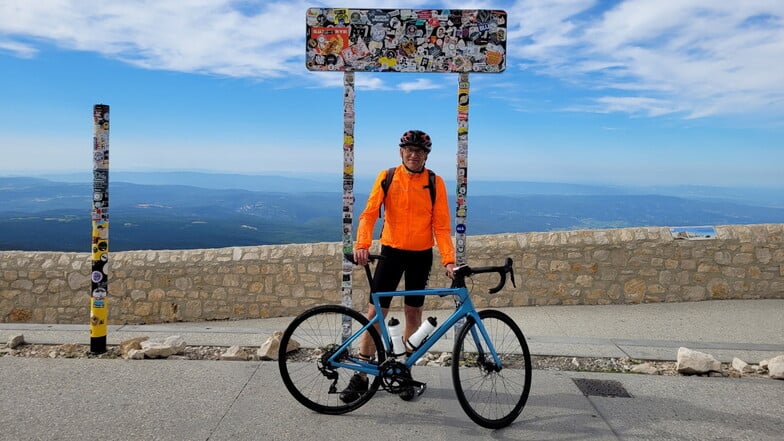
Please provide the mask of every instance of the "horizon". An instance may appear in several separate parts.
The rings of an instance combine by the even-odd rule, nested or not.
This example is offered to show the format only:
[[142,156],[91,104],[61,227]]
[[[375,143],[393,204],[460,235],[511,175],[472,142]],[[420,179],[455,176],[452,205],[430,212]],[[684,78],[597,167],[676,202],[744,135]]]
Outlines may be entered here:
[[[357,0],[351,7],[502,9],[508,13],[507,69],[501,74],[470,74],[469,180],[633,186],[696,186],[746,188],[779,188],[784,186],[784,73],[773,64],[784,57],[784,5],[745,3],[720,4],[696,0],[670,3],[649,0],[540,2],[518,1],[402,1],[394,3]],[[111,105],[111,172],[188,172],[247,175],[294,174],[338,174],[342,173],[343,95],[342,74],[309,72],[305,67],[305,15],[308,8],[335,6],[321,1],[229,1],[98,4],[86,9],[73,2],[8,0],[0,4],[0,67],[6,80],[0,83],[0,175],[18,176],[89,173],[92,166],[92,105],[100,103]],[[355,173],[365,179],[398,162],[397,139],[408,128],[425,129],[435,141],[427,166],[449,180],[454,180],[457,145],[457,74],[386,74],[356,73]],[[166,27],[150,27],[145,23],[166,23]]]
[[[228,172],[195,169],[191,170],[183,169],[157,170],[153,169],[131,170],[118,170],[110,169],[110,184],[119,182],[142,185],[182,185],[179,181],[173,180],[157,184],[144,184],[137,179],[128,179],[128,174],[149,175],[167,175],[184,174],[222,176],[234,176],[248,178],[278,177],[285,178],[308,179],[315,181],[342,179],[342,172],[294,171],[276,171],[252,173]],[[470,193],[471,183],[499,183],[543,185],[558,185],[631,189],[644,188],[668,188],[672,189],[693,187],[700,188],[723,189],[767,190],[784,190],[784,182],[767,185],[762,185],[754,183],[746,185],[679,184],[675,183],[651,184],[617,183],[598,181],[542,181],[507,178],[495,178],[491,176],[486,178],[474,178],[469,180],[468,188]],[[57,182],[92,184],[92,170],[87,171],[42,172],[32,173],[6,173],[0,172],[0,178],[29,178],[40,179]],[[375,179],[377,172],[369,174],[355,174],[356,180],[371,180]],[[448,175],[441,175],[447,183],[455,183],[455,177]],[[340,182],[336,181],[336,192],[341,192]],[[369,187],[365,189],[357,189],[358,192],[369,191]],[[115,177],[119,174],[125,176],[119,180]]]

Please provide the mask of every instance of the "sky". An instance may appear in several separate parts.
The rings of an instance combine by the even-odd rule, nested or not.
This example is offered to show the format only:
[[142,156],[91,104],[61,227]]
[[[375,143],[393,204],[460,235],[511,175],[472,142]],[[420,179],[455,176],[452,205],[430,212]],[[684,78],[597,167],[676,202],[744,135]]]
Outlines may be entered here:
[[[468,165],[471,179],[642,185],[688,185],[784,187],[784,2],[777,0],[717,1],[713,0],[381,1],[354,0],[346,5],[318,1],[144,0],[105,2],[70,0],[1,0],[0,5],[0,175],[13,176],[92,171],[92,106],[101,103],[111,106],[110,170],[133,171],[183,170],[250,174],[299,173],[341,174],[343,157],[343,74],[308,71],[305,66],[305,14],[309,7],[468,9],[504,9],[508,15],[507,65],[504,73],[470,74],[470,93]],[[435,142],[427,166],[448,178],[456,173],[457,131],[457,74],[356,73],[355,174],[368,177],[399,162],[397,143],[402,132],[414,128],[427,131]]]

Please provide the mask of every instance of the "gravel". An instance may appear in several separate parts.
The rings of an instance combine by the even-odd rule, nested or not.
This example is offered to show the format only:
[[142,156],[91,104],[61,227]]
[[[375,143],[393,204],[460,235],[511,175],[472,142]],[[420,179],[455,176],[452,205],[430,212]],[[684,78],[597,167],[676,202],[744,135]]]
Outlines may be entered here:
[[[644,364],[652,375],[679,376],[674,361],[652,361],[621,358],[566,357],[558,356],[532,356],[532,363],[534,370],[590,372],[623,373],[637,373],[631,370]],[[107,352],[100,354],[92,354],[88,345],[72,344],[54,345],[24,344],[13,349],[0,344],[0,357],[7,356],[33,358],[79,358],[102,359],[123,359],[119,346],[107,346]],[[228,348],[219,346],[187,346],[184,352],[167,358],[182,360],[222,360],[222,356]],[[722,363],[721,372],[713,372],[705,376],[733,378],[769,378],[766,371],[762,370],[741,373],[731,368],[730,363]],[[423,357],[422,364],[430,365],[448,365],[451,358],[449,353],[431,353]],[[259,360],[256,347],[244,347],[239,350],[240,359],[249,360]],[[301,355],[303,359],[311,358],[312,354],[305,353]]]

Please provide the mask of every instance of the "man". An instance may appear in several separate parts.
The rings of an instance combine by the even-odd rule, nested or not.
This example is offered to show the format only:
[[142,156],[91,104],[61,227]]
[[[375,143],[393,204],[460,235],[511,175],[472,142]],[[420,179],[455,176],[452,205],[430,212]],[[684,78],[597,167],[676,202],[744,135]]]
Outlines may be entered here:
[[[373,278],[372,292],[395,291],[404,273],[406,290],[420,290],[426,288],[432,264],[433,246],[437,244],[448,277],[453,278],[455,251],[451,236],[451,224],[445,183],[441,177],[434,175],[435,197],[432,199],[430,171],[424,167],[432,146],[431,138],[421,130],[409,130],[402,135],[399,145],[402,164],[397,166],[386,191],[382,186],[387,179],[388,169],[380,172],[374,183],[365,208],[360,216],[353,257],[358,265],[367,265],[374,227],[383,203],[384,209],[384,223],[380,240],[381,248],[380,254],[386,257],[378,261]],[[405,342],[421,325],[424,296],[406,296],[404,302],[405,327],[404,336]],[[355,374],[340,397],[345,402],[353,401],[368,388],[368,379],[362,374]],[[360,358],[370,359],[375,351],[372,340],[367,333],[360,338]],[[382,313],[385,318],[392,299],[387,297],[381,300]],[[377,312],[371,302],[368,307],[367,318],[373,318]]]

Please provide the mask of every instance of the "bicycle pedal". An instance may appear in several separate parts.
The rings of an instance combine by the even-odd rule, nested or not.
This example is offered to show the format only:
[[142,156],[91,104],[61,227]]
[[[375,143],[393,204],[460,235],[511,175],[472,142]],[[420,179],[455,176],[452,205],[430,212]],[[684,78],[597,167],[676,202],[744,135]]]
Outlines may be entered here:
[[423,394],[426,388],[426,383],[412,381],[410,385],[402,392],[398,394],[401,399],[405,401],[411,401],[417,398]]

